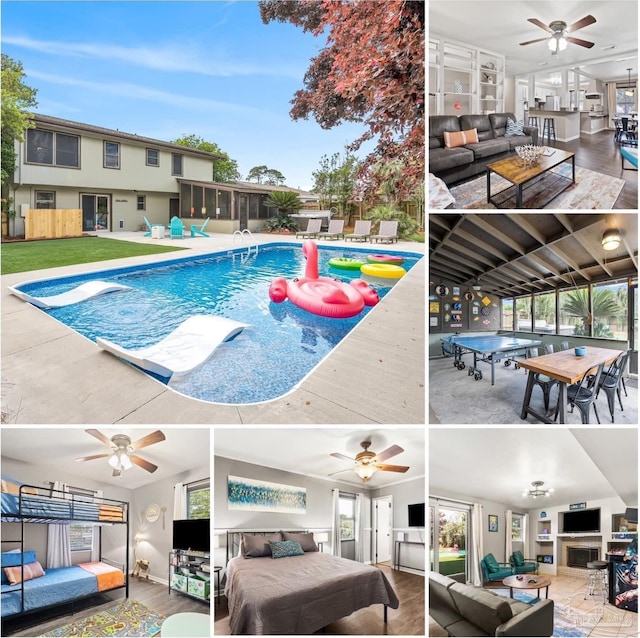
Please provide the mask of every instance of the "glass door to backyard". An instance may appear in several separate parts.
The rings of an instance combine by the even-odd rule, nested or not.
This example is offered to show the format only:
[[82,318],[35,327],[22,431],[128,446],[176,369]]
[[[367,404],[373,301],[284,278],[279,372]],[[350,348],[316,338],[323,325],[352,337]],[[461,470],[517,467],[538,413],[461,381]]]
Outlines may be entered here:
[[467,574],[468,522],[469,516],[468,510],[442,506],[435,502],[430,505],[430,569],[444,575],[461,574]]

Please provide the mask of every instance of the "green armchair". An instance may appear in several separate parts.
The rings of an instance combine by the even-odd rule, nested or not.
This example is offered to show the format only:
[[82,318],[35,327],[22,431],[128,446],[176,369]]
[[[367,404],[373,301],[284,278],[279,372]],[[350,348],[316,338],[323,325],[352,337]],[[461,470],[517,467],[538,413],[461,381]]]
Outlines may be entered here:
[[485,556],[480,562],[481,569],[483,574],[483,579],[484,583],[489,583],[497,581],[501,581],[505,578],[514,574],[512,566],[508,563],[498,563],[492,553]]
[[510,557],[509,559],[511,566],[516,574],[529,573],[538,573],[538,562],[531,559],[525,559],[520,551],[515,551]]

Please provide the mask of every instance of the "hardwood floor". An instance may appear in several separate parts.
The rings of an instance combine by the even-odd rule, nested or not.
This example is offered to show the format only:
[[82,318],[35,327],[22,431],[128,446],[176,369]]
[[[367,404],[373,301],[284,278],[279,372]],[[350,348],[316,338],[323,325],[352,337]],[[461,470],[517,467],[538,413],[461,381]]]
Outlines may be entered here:
[[[627,209],[638,210],[638,171],[623,170],[621,161],[620,146],[613,141],[613,131],[603,131],[592,135],[582,135],[579,139],[568,143],[558,142],[552,142],[550,146],[575,153],[575,165],[625,180],[623,188],[613,207],[615,209]],[[539,139],[540,144],[545,143]]]
[[[124,589],[109,593],[102,594],[74,604],[73,614],[69,606],[60,607],[54,610],[30,615],[3,625],[2,636],[37,636],[70,623],[90,616],[110,607],[124,599]],[[137,601],[164,616],[185,612],[210,613],[209,605],[172,591],[169,595],[168,586],[150,581],[131,577],[130,581],[129,598]],[[51,614],[56,614],[55,618],[51,618]]]
[[[572,612],[571,617],[575,619],[576,625],[600,617],[590,634],[588,638],[618,638],[638,636],[638,618],[636,613],[618,609],[607,603],[603,605],[600,601],[584,600],[585,584],[585,579],[563,576],[548,576],[552,583],[549,587],[549,598],[554,600],[554,603],[570,608]],[[448,636],[446,632],[429,617],[429,636],[436,637]]]
[[[320,633],[348,635],[425,635],[425,577],[395,570],[384,564],[380,564],[376,566],[382,570],[393,587],[400,602],[399,609],[388,609],[388,621],[386,626],[383,621],[383,605],[375,605],[358,611],[327,626]],[[220,603],[214,606],[214,635],[230,635],[229,614],[225,596],[221,596]]]

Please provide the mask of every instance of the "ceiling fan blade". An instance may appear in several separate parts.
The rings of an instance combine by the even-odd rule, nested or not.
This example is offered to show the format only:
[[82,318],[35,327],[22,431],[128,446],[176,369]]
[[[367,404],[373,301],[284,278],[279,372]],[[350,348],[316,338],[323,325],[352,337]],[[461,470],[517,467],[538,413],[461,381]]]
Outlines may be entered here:
[[588,15],[576,22],[567,28],[567,32],[570,33],[583,28],[592,24],[596,22],[596,19],[592,15]]
[[342,459],[353,462],[356,460],[352,458],[340,453],[331,453],[330,456],[337,458]]
[[165,440],[165,435],[159,430],[145,436],[131,444],[131,447],[134,451],[142,448]]
[[528,21],[533,24],[546,31],[549,33],[553,34],[554,33],[552,29],[548,26],[543,23],[539,20],[535,18],[529,18]]
[[112,477],[119,477],[121,475],[121,471],[118,469],[113,469]]
[[97,459],[104,458],[111,456],[111,453],[102,453],[104,454],[99,454],[77,458],[74,460],[80,462],[84,461],[88,461]]
[[86,429],[85,432],[93,436],[99,440],[104,444],[111,448],[115,447],[111,440],[103,434],[103,433],[96,429]]
[[375,467],[379,470],[384,471],[388,471],[404,473],[410,469],[408,466],[389,465],[385,464],[376,464]]
[[528,45],[534,43],[542,42],[547,40],[550,38],[538,38],[540,39],[536,39],[524,42],[519,43],[520,46],[523,46]]
[[595,43],[584,40],[568,36],[566,39],[571,43],[587,48],[591,48],[595,45],[593,44]]
[[375,458],[375,462],[379,463],[384,461],[405,451],[404,449],[397,445],[393,445],[388,448],[380,453],[377,454]]
[[330,474],[327,476],[333,476],[342,473],[350,471],[355,471],[355,468],[348,468]]
[[130,455],[130,459],[132,463],[142,468],[151,473],[155,472],[159,467],[136,455]]

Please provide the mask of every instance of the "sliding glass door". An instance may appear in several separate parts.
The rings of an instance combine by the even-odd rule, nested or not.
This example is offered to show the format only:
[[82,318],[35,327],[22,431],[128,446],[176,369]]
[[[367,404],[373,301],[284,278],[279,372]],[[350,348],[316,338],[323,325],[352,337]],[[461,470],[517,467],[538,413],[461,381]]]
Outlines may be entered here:
[[469,545],[469,508],[463,504],[457,505],[449,502],[445,503],[433,498],[430,502],[430,569],[445,575],[464,574],[466,579],[468,571],[467,549]]

